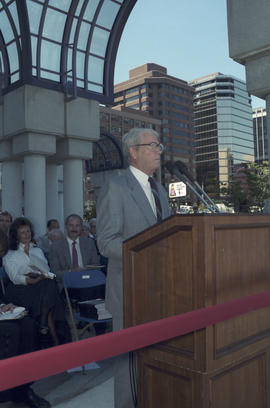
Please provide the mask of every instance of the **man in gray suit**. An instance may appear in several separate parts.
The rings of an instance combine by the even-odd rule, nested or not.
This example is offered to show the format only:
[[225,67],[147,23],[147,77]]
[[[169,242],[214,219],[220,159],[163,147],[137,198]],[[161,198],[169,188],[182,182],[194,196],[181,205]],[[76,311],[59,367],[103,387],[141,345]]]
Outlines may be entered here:
[[[106,291],[106,309],[110,311],[113,317],[113,330],[123,329],[123,295],[122,272],[122,245],[123,241],[157,223],[158,218],[164,219],[170,215],[166,191],[159,183],[155,182],[158,198],[157,204],[148,178],[160,167],[160,158],[163,148],[157,133],[150,129],[143,129],[133,128],[123,138],[122,143],[124,153],[128,160],[130,165],[120,176],[111,179],[102,189],[98,197],[97,210],[97,242],[101,254],[109,258]],[[133,402],[129,378],[128,356],[124,355],[119,360],[115,377],[115,408],[129,408],[133,407]]]
[[66,232],[66,237],[53,243],[50,247],[49,260],[51,271],[55,273],[57,281],[61,284],[63,276],[67,271],[87,269],[87,265],[99,265],[99,259],[94,242],[88,238],[80,237],[83,222],[81,217],[76,214],[72,214],[67,217],[65,222]]

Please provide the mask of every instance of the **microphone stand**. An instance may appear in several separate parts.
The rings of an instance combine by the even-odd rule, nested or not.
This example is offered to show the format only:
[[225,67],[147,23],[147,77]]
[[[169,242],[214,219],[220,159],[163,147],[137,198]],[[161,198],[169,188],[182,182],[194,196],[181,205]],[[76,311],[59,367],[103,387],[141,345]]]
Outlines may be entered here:
[[180,175],[181,173],[181,177],[180,178],[178,174],[176,174],[176,170],[175,173],[178,177],[179,178],[185,182],[192,191],[205,205],[210,211],[211,213],[215,213],[215,211],[203,197],[198,192],[192,185],[189,181],[187,177],[182,173],[179,172]]
[[194,183],[197,188],[201,193],[202,194],[205,196],[214,208],[214,212],[222,213],[221,212],[220,210],[214,202],[209,196],[201,187],[195,179],[194,182]]

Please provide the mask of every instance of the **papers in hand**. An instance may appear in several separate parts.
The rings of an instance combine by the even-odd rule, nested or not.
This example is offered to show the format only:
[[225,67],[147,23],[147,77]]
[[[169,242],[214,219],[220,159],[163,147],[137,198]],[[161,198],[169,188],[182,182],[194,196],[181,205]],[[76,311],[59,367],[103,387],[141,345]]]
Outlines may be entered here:
[[13,308],[13,311],[9,311],[3,312],[0,311],[0,321],[7,320],[11,320],[23,318],[27,313],[26,309],[23,307],[18,307],[20,306]]
[[31,268],[32,272],[45,275],[47,278],[54,279],[56,275],[51,272],[50,271],[48,264],[40,258],[32,254],[30,254],[30,262],[29,267]]

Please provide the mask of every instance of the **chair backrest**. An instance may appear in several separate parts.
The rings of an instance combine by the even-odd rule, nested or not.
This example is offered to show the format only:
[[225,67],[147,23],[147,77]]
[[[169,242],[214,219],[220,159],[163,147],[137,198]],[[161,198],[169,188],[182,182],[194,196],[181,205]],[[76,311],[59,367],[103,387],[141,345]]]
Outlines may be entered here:
[[8,279],[8,276],[6,272],[5,271],[4,267],[2,267],[4,266],[0,267],[0,279]]
[[106,277],[102,271],[98,270],[88,270],[84,271],[70,271],[66,272],[63,278],[63,284],[65,288],[77,288],[79,289],[93,287],[105,284],[106,282]]

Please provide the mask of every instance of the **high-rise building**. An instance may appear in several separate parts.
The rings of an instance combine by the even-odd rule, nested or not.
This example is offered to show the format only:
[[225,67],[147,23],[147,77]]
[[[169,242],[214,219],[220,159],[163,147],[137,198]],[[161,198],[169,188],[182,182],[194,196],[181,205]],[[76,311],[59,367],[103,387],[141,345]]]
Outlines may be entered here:
[[260,163],[266,160],[268,160],[268,142],[267,138],[266,115],[266,109],[264,108],[257,108],[253,109],[253,125],[254,137],[255,159],[256,163]]
[[128,132],[132,128],[137,127],[154,129],[160,134],[161,121],[151,116],[145,112],[135,110],[123,107],[111,108],[103,106],[100,106],[100,130],[110,133],[117,138],[120,143],[121,143],[123,135]]
[[234,172],[242,163],[254,161],[254,146],[252,120],[252,115],[251,98],[247,91],[245,82],[233,77],[218,72],[193,80],[188,83],[195,88],[194,101],[195,128],[196,142],[196,170],[198,182],[205,188],[207,192],[214,195],[219,194],[221,184],[226,185],[229,181]]
[[[115,98],[115,108],[126,107],[147,112],[154,118],[161,120],[161,128],[160,132],[162,142],[166,145],[166,149],[162,157],[163,163],[168,160],[180,160],[186,163],[190,170],[195,172],[195,145],[193,123],[193,89],[187,82],[169,75],[166,68],[153,63],[147,63],[129,71],[129,79],[114,86]],[[164,184],[170,178],[163,169],[162,174]]]

